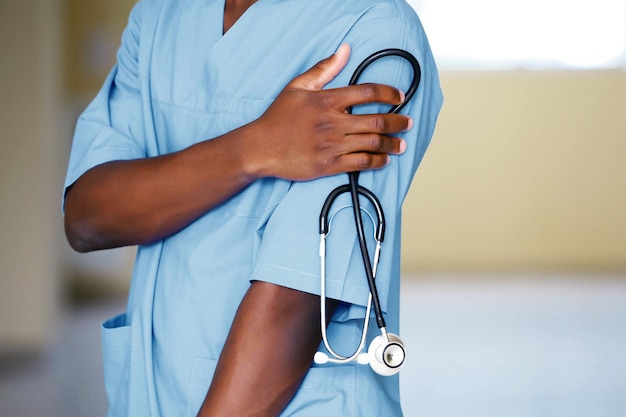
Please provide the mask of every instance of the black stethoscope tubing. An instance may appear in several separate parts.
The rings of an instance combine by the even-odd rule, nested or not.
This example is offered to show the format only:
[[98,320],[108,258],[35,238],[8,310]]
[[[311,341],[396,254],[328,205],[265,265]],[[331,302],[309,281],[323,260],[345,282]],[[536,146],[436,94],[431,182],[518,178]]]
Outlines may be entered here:
[[[376,211],[378,219],[375,234],[377,242],[382,242],[384,238],[385,226],[384,212],[378,199],[372,191],[358,184],[359,171],[348,173],[350,183],[339,186],[332,191],[325,201],[320,214],[320,233],[326,235],[329,230],[329,221],[328,216],[334,200],[343,193],[350,192],[358,238],[373,306],[377,324],[380,329],[384,329],[386,325],[381,308],[372,265],[370,260],[360,208],[359,195],[363,196],[370,201]],[[403,109],[417,91],[421,77],[421,69],[419,63],[415,57],[406,50],[391,48],[376,52],[364,59],[355,70],[348,85],[355,85],[366,68],[378,59],[390,56],[397,56],[405,59],[410,63],[413,70],[413,78],[409,87],[405,94],[405,98],[403,102],[391,108],[387,113],[397,113]],[[347,108],[348,113],[352,113],[352,108]]]

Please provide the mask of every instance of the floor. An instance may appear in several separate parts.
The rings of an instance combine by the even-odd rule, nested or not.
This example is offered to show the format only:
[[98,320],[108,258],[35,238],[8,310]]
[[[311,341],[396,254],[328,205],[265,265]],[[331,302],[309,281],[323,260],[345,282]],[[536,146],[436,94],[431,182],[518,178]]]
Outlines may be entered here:
[[403,321],[403,335],[414,353],[408,370],[403,372],[402,393],[407,416],[444,417],[626,417],[626,279],[575,277],[552,277],[548,280],[537,277],[518,277],[498,280],[433,280],[404,286]]
[[[626,417],[626,277],[518,276],[514,277],[422,277],[418,280],[405,279],[403,291],[402,336],[409,349],[408,362],[401,375],[403,401],[406,417]],[[59,331],[58,343],[43,356],[36,359],[18,358],[0,360],[0,417],[92,417],[105,415],[106,403],[102,386],[99,322],[122,309],[124,302],[120,300],[67,310],[64,326]]]

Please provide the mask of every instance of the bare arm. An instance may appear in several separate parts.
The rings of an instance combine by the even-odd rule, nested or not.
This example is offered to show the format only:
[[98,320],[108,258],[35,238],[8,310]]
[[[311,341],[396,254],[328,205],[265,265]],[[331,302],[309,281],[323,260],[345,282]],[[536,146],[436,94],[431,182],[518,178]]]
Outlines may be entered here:
[[266,112],[254,122],[214,139],[197,144],[177,153],[139,160],[109,162],[95,167],[85,173],[66,191],[65,228],[68,239],[73,248],[81,252],[129,245],[149,243],[173,234],[261,177],[276,177],[294,180],[307,180],[343,172],[380,168],[388,164],[388,155],[402,153],[406,146],[402,140],[389,135],[409,129],[412,122],[408,117],[400,115],[349,115],[344,110],[350,106],[371,102],[397,104],[403,100],[403,94],[392,87],[370,84],[327,90],[321,88],[332,80],[346,64],[349,56],[349,48],[343,47],[338,52],[295,79],[285,88]]
[[[228,416],[249,417],[274,417],[279,415],[294,395],[312,362],[316,349],[321,341],[319,297],[265,282],[254,282],[240,305],[227,340],[220,357],[212,383],[198,417],[224,417]],[[329,301],[328,308],[331,312],[335,302]]]

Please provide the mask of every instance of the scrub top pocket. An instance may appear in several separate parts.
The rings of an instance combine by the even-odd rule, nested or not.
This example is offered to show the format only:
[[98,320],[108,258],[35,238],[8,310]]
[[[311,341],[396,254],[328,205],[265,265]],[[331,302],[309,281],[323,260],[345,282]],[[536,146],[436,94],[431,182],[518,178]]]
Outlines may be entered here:
[[131,327],[126,324],[126,314],[121,314],[104,322],[102,326],[102,334],[105,386],[109,403],[108,417],[128,415],[129,403],[130,358],[131,346]]

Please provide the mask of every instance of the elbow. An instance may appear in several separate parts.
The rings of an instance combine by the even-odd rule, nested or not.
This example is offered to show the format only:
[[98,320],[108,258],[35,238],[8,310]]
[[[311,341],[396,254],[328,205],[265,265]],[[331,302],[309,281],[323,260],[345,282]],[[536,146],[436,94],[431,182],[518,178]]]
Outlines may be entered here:
[[94,251],[100,249],[104,249],[103,235],[98,228],[96,219],[90,214],[88,209],[79,203],[75,196],[68,193],[66,197],[64,213],[64,229],[67,240],[72,249],[78,252],[83,253]]
[[64,226],[66,238],[72,249],[80,253],[85,253],[100,249],[96,244],[96,238],[95,240],[96,233],[93,229],[93,227],[89,227],[86,221],[74,220],[72,215],[66,213],[64,220]]
[[104,210],[99,210],[92,207],[74,206],[66,200],[65,214],[64,219],[64,229],[67,240],[72,249],[80,253],[85,253],[95,251],[147,243],[152,242],[148,238],[142,239],[124,232],[133,228],[128,226],[128,223],[120,220],[115,221],[103,214]]
[[73,219],[71,215],[65,215],[64,224],[66,238],[71,248],[80,253],[85,253],[100,250],[110,249],[138,244],[142,242],[134,242],[125,237],[110,231],[106,226],[102,224],[95,218],[85,218]]
[[105,236],[100,227],[101,221],[98,220],[98,210],[95,203],[88,203],[94,199],[82,196],[79,189],[72,185],[66,190],[64,206],[64,229],[67,240],[72,249],[80,253],[85,253],[108,248],[106,242]]

